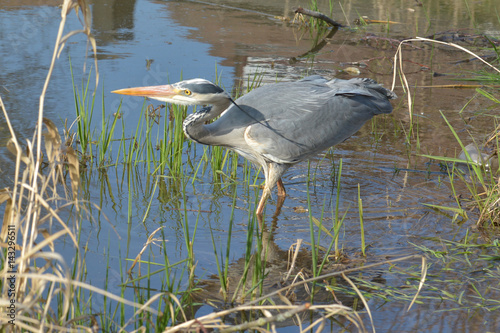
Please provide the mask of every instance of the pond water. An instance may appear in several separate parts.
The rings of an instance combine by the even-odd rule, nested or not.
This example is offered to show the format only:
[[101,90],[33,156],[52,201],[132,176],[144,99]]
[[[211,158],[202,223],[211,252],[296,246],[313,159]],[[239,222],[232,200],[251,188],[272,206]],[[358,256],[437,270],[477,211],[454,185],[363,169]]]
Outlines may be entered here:
[[[419,284],[412,276],[387,270],[387,266],[356,273],[356,277],[410,296],[406,297],[371,297],[368,302],[377,332],[499,332],[499,278],[487,273],[495,270],[495,262],[475,261],[481,256],[498,253],[498,248],[470,250],[470,261],[453,242],[492,243],[476,226],[477,212],[471,211],[467,220],[425,205],[457,207],[449,177],[440,164],[420,155],[457,156],[461,149],[440,113],[445,115],[466,145],[474,138],[481,141],[495,128],[499,109],[493,103],[470,89],[421,88],[432,85],[461,84],[472,72],[486,69],[467,54],[445,46],[416,43],[404,49],[405,71],[413,93],[413,115],[417,120],[419,133],[406,142],[410,121],[405,93],[397,79],[393,114],[365,125],[355,136],[324,154],[290,169],[283,179],[288,194],[280,214],[273,218],[276,196],[267,204],[264,222],[274,254],[269,258],[270,272],[264,285],[270,290],[286,267],[287,249],[300,238],[310,243],[310,215],[331,227],[337,198],[340,212],[344,219],[339,242],[345,256],[344,267],[360,266],[414,253],[427,256],[431,277],[422,292],[423,300],[406,311],[416,289],[402,287]],[[144,99],[111,95],[112,90],[134,86],[163,84],[197,76],[219,82],[229,91],[234,85],[244,85],[258,73],[264,83],[298,79],[310,73],[342,78],[352,77],[344,69],[358,67],[361,77],[370,77],[390,88],[392,81],[392,61],[400,38],[447,33],[444,37],[481,33],[497,39],[500,35],[500,24],[493,1],[424,1],[421,7],[418,1],[345,1],[333,4],[333,19],[350,24],[358,17],[399,22],[341,29],[313,56],[304,56],[314,45],[314,35],[276,17],[292,15],[292,8],[310,4],[297,1],[200,1],[101,0],[92,4],[93,32],[97,42],[100,80],[96,96],[95,119],[100,119],[102,104],[108,117],[121,106],[124,125],[115,136],[134,136]],[[87,280],[93,285],[110,291],[120,295],[123,275],[150,236],[158,227],[165,227],[146,258],[162,264],[164,252],[172,264],[189,256],[184,236],[187,228],[193,240],[196,279],[205,289],[197,299],[223,306],[218,287],[216,257],[225,253],[231,224],[230,277],[242,275],[241,259],[245,257],[248,223],[261,192],[247,177],[242,158],[235,180],[214,184],[211,170],[199,175],[185,174],[182,191],[165,170],[162,177],[148,177],[145,167],[110,167],[103,171],[90,170],[82,176],[83,198],[99,206],[99,210],[89,206],[89,217],[82,225],[81,245],[87,247]],[[0,2],[0,92],[19,140],[31,139],[38,111],[38,98],[49,66],[60,17],[55,1]],[[61,55],[51,80],[45,107],[45,117],[52,119],[62,131],[64,119],[75,120],[70,58],[76,83],[80,88],[90,71],[93,85],[93,60],[85,57],[87,45],[83,36],[72,37]],[[11,185],[13,159],[5,148],[0,149],[0,188]],[[203,146],[185,143],[185,163],[198,163],[206,151]],[[362,257],[358,192],[362,200],[366,255]],[[414,259],[397,266],[419,274],[420,260]],[[0,120],[0,147],[5,147],[9,134],[2,116]],[[150,288],[157,291],[166,277],[158,273],[150,278]],[[68,242],[56,245],[71,263],[73,250]],[[454,190],[468,196],[466,184],[457,181]],[[80,28],[80,23],[72,16],[65,31]],[[340,198],[335,178],[342,159]],[[104,300],[93,299],[94,313],[101,312]],[[199,316],[215,309],[205,304],[194,313]],[[181,290],[188,288],[187,272],[179,281]],[[319,244],[327,248],[332,238],[322,235]],[[366,327],[372,327],[365,311],[359,306]],[[468,47],[480,42],[479,38],[462,40]],[[319,3],[319,10],[330,13],[328,2]],[[134,289],[125,291],[125,298],[134,299]],[[303,256],[309,256],[310,245],[303,245]],[[346,297],[343,304],[352,305],[354,297]],[[311,263],[302,258],[301,265],[310,269]],[[331,331],[341,331],[343,327],[332,324]],[[487,56],[493,51],[473,49]],[[102,125],[96,121],[96,134]]]

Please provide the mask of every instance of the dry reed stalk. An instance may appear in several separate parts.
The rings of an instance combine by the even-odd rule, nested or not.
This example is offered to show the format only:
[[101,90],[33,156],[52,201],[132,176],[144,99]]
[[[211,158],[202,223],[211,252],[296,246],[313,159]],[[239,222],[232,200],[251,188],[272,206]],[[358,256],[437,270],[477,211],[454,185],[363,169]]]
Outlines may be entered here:
[[[0,190],[0,204],[6,203],[0,246],[9,250],[0,252],[1,259],[4,264],[0,274],[0,278],[3,288],[0,298],[0,321],[3,331],[21,331],[33,332],[48,331],[73,332],[82,331],[95,332],[101,329],[91,314],[73,318],[79,305],[75,298],[79,292],[90,294],[95,293],[103,295],[110,299],[136,308],[136,314],[145,311],[158,315],[149,305],[164,294],[159,294],[144,304],[132,302],[81,281],[84,262],[79,255],[77,238],[78,224],[68,225],[60,215],[62,208],[69,206],[74,206],[78,215],[79,167],[78,157],[71,147],[63,147],[57,127],[52,122],[44,117],[44,105],[45,97],[55,63],[69,38],[78,33],[85,33],[96,55],[96,41],[90,34],[90,8],[86,0],[63,0],[61,12],[61,19],[51,62],[40,97],[38,120],[33,139],[26,141],[27,152],[22,148],[11,124],[8,113],[0,96],[0,107],[6,120],[11,137],[7,147],[15,156],[14,182],[11,188]],[[54,242],[68,236],[75,247],[77,265],[73,276],[62,255],[56,252]],[[72,31],[63,36],[64,27],[68,16],[73,9],[77,15],[83,13],[82,30]],[[68,194],[65,182],[65,168],[67,168],[70,180],[72,196]],[[55,222],[60,230],[54,233],[49,232]],[[85,318],[94,324],[83,327],[79,322],[85,322]],[[42,173],[41,166],[47,164]],[[63,196],[59,195],[62,186]],[[98,71],[96,77],[96,86],[98,78]],[[77,215],[73,220],[78,221]]]

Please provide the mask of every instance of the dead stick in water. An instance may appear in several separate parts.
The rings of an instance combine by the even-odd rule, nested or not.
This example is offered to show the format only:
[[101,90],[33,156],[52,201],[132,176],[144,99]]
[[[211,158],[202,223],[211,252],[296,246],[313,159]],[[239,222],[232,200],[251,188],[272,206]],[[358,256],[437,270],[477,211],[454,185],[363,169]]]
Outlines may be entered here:
[[329,24],[335,27],[345,27],[345,26],[335,21],[329,17],[319,12],[310,10],[309,9],[305,9],[301,7],[297,7],[294,12],[297,14],[297,13],[317,18],[324,21]]
[[500,88],[500,85],[476,84],[450,84],[446,85],[430,85],[416,86],[419,88],[438,88],[457,89],[473,89],[486,87],[495,88]]

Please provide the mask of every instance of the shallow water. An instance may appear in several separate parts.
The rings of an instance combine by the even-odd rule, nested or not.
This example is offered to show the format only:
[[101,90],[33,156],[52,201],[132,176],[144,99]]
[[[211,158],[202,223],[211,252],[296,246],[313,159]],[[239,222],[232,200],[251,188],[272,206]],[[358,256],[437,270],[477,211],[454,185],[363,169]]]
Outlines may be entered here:
[[[484,271],[495,267],[473,259],[496,252],[495,248],[471,250],[470,265],[464,265],[463,254],[446,241],[485,243],[484,235],[475,226],[476,212],[470,212],[471,220],[452,222],[452,214],[431,209],[424,204],[456,207],[448,177],[439,164],[419,155],[456,156],[461,150],[439,112],[444,113],[466,144],[471,141],[468,133],[480,141],[495,127],[490,114],[498,115],[491,102],[476,96],[474,90],[417,88],[413,91],[414,115],[418,120],[418,140],[414,137],[410,146],[404,141],[410,123],[404,93],[397,79],[395,91],[401,97],[393,103],[395,110],[391,116],[378,118],[344,143],[307,163],[302,163],[290,169],[284,178],[288,196],[276,222],[271,219],[276,197],[267,204],[265,220],[276,256],[269,259],[274,271],[282,270],[288,248],[299,238],[310,242],[309,214],[296,207],[308,208],[308,191],[312,215],[330,225],[337,198],[334,170],[343,159],[339,212],[346,215],[339,241],[352,266],[410,254],[424,254],[428,257],[430,280],[422,292],[427,298],[407,312],[409,300],[370,298],[369,304],[378,332],[471,332],[500,330],[497,309],[488,300],[479,306],[472,289],[477,288],[490,300],[500,299],[497,279],[488,277]],[[288,15],[298,1],[136,1],[99,1],[92,6],[94,31],[97,41],[101,80],[96,99],[96,118],[100,117],[101,94],[103,90],[106,115],[115,112],[123,97],[110,94],[111,90],[133,86],[162,84],[185,78],[200,77],[216,80],[216,70],[227,90],[259,72],[265,83],[296,79],[308,74],[318,73],[330,77],[348,78],[345,67],[359,67],[362,77],[370,77],[390,88],[392,81],[392,61],[397,45],[396,39],[462,29],[467,34],[476,31],[499,37],[500,25],[491,1],[468,3],[469,10],[463,2],[435,1],[420,7],[411,2],[402,6],[399,1],[361,1],[343,3],[343,9],[350,23],[361,14],[373,19],[397,21],[402,24],[372,25],[364,28],[339,30],[314,57],[299,58],[311,49],[313,42],[309,34],[274,17]],[[165,246],[170,262],[174,263],[188,257],[182,222],[187,221],[191,238],[195,231],[194,258],[198,263],[194,275],[204,283],[216,283],[212,276],[217,274],[213,243],[219,253],[225,253],[230,222],[234,221],[231,243],[231,275],[242,274],[238,262],[245,254],[248,218],[261,194],[257,187],[250,187],[241,172],[232,183],[214,184],[210,170],[193,180],[186,175],[184,191],[165,171],[165,178],[149,177],[141,166],[130,171],[120,166],[102,172],[94,171],[82,179],[84,199],[98,204],[102,211],[90,207],[90,220],[82,225],[82,243],[87,245],[88,279],[96,287],[104,287],[106,277],[103,273],[109,256],[109,291],[121,294],[120,262],[124,271],[131,265],[125,258],[135,258],[152,232],[162,225],[164,229],[150,255],[150,260],[163,263],[161,245]],[[59,9],[50,1],[43,3],[26,1],[15,6],[0,3],[0,92],[19,138],[31,139],[38,110],[38,98],[47,70],[58,25]],[[411,86],[464,83],[458,80],[486,67],[476,61],[455,63],[471,56],[450,48],[416,43],[404,50],[405,70]],[[68,44],[54,71],[44,113],[62,129],[62,119],[75,119],[69,56],[73,65],[77,84],[81,86],[83,64],[91,69],[93,62],[84,58],[86,45],[83,37],[77,37]],[[389,288],[404,290],[401,286],[418,283],[406,275],[393,273],[382,268],[359,273],[359,279],[374,280]],[[134,134],[143,99],[125,97],[122,106],[126,136]],[[6,149],[0,149],[0,187],[9,186],[13,161]],[[366,259],[360,255],[360,229],[358,203],[358,185],[363,204],[364,232],[368,246]],[[205,149],[194,144],[185,149],[184,161],[199,161]],[[0,142],[3,147],[9,137],[4,120],[0,117]],[[346,23],[340,6],[335,3],[333,18]],[[446,298],[442,290],[455,295],[464,292],[464,300]],[[70,244],[59,244],[60,248],[72,261]],[[164,278],[159,273],[150,279],[152,286],[159,285]],[[443,252],[445,259],[438,258],[421,247]],[[419,273],[417,259],[399,267],[416,267],[412,271]],[[457,181],[457,192],[467,195],[465,184]],[[97,313],[104,303],[96,297],[93,304]],[[67,29],[76,29],[80,24],[73,18]],[[331,239],[323,236],[320,245],[327,247]],[[203,306],[197,314],[213,311],[211,307]],[[278,277],[273,275],[267,282],[270,289]],[[199,297],[218,298],[217,291]],[[370,327],[368,316],[362,314],[366,326]],[[319,8],[325,12],[330,11],[326,5]],[[133,299],[133,290],[128,290],[128,297]]]

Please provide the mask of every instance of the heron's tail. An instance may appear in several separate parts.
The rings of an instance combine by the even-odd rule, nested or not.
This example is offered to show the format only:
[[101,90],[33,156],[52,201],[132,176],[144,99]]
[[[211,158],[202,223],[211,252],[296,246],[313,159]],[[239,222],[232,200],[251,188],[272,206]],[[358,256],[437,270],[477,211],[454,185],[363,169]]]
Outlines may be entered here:
[[370,107],[370,108],[374,114],[391,113],[393,109],[389,100],[397,98],[397,95],[392,91],[385,88],[372,79],[364,78],[354,78],[349,80],[344,80],[336,79],[328,82],[327,84],[332,87],[333,90],[336,90],[335,95],[341,95],[346,96]]
[[386,96],[388,100],[392,99],[396,99],[397,95],[391,90],[385,88],[381,85],[379,84],[375,81],[371,79],[365,79],[360,79],[366,81],[365,86],[368,89],[372,89]]

